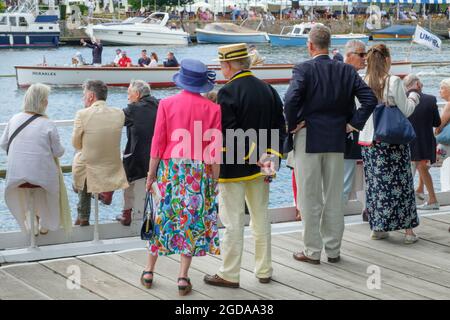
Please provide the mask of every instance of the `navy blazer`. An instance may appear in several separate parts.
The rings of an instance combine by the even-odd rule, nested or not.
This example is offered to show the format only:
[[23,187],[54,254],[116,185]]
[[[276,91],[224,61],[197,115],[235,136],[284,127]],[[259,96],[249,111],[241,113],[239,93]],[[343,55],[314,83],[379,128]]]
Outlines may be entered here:
[[[296,65],[293,69],[293,76],[286,94],[284,111],[290,132],[295,129],[298,123],[305,120],[307,129],[306,144],[306,153],[344,152],[346,137],[346,124],[349,123],[357,129],[361,131],[377,104],[377,99],[372,91],[362,79],[353,66],[330,59],[328,55],[322,55]],[[355,96],[361,104],[361,108],[354,112]]]

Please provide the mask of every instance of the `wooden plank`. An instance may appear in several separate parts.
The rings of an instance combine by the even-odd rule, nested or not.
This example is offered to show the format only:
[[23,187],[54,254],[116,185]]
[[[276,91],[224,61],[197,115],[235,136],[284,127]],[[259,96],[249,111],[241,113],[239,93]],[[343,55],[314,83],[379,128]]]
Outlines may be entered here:
[[[344,268],[339,268],[335,264],[331,264],[322,262],[320,266],[299,262],[292,258],[292,253],[298,250],[299,245],[299,241],[290,237],[281,235],[275,235],[272,240],[273,248],[272,252],[273,260],[288,267],[321,279],[340,286],[352,291],[360,295],[366,295],[376,299],[423,299],[426,297],[403,290],[385,283],[380,290],[369,289],[367,285],[368,274],[355,273]],[[344,294],[345,299],[351,299],[348,295]],[[289,277],[285,278],[289,281]],[[289,269],[287,273],[289,276]]]
[[0,300],[49,300],[50,298],[32,287],[26,284],[9,274],[5,272],[0,269]]
[[[273,281],[268,284],[261,284],[255,277],[252,270],[241,269],[240,278],[240,287],[252,292],[266,299],[277,299],[312,300],[318,300],[319,298],[296,289],[291,286],[288,286],[283,283],[277,281]],[[221,267],[221,259],[216,256],[207,256],[192,263],[192,267],[202,272],[213,274]],[[233,293],[235,289],[227,289],[229,294]]]
[[[203,282],[204,273],[200,272],[194,268],[191,267],[189,271],[189,276],[191,279],[193,286],[193,294],[191,296],[195,293],[201,295],[201,297],[196,299],[225,299],[233,300],[256,299],[261,299],[261,297],[251,293],[242,289],[234,289],[230,291],[231,289],[214,287],[208,285]],[[172,281],[170,288],[175,291],[177,290],[176,283],[179,271],[179,263],[169,257],[162,256],[158,258],[155,270],[156,275],[155,278],[155,284],[158,279],[158,275],[164,276]],[[139,265],[143,268],[146,264],[147,256],[147,250],[137,250],[135,251],[131,251],[119,253],[119,255]],[[204,257],[194,257],[193,262],[200,260],[204,262]]]
[[9,266],[3,269],[3,271],[8,273],[28,284],[52,299],[86,300],[101,299],[101,297],[81,287],[80,289],[69,289],[67,285],[67,279],[44,266],[38,263],[30,263],[28,264]]
[[[375,265],[381,267],[382,276],[381,281],[383,285],[383,290],[387,288],[387,293],[395,299],[416,299],[420,296],[432,299],[442,299],[450,294],[449,288],[442,285],[439,281],[442,278],[446,278],[446,282],[450,285],[450,274],[444,271],[435,269],[415,263],[406,262],[404,259],[394,257],[372,250],[344,240],[341,252],[341,262],[334,264],[325,263],[331,266],[351,272],[367,279],[367,267]],[[298,240],[287,236],[276,236],[274,240],[274,245],[286,247],[291,241],[298,242]],[[417,278],[417,273],[428,279],[426,280]],[[397,288],[403,292],[398,293],[397,290],[391,290]],[[405,273],[405,268],[411,271]],[[409,295],[412,297],[404,297],[404,295]],[[391,286],[390,290],[386,285]]]
[[446,246],[450,248],[450,235],[448,231],[449,225],[445,222],[428,219],[421,219],[419,226],[414,230],[420,238],[425,240]]
[[450,252],[450,248],[445,246],[422,240],[410,245],[406,245],[403,243],[404,239],[404,235],[399,232],[391,232],[389,238],[384,240],[371,240],[369,237],[370,233],[368,225],[364,224],[365,225],[353,225],[345,230],[344,240],[345,239],[353,240],[351,241],[365,246],[406,260],[404,264],[411,262],[415,262],[432,267],[445,270],[450,272],[450,259],[448,259]]
[[428,219],[438,221],[445,223],[450,224],[450,215],[448,214],[437,214],[439,215],[434,215],[424,216],[420,218],[423,219]]
[[76,258],[70,258],[68,259],[54,260],[42,262],[42,264],[60,274],[65,276],[67,273],[68,267],[73,266],[78,267],[80,271],[81,280],[80,282],[81,286],[93,292],[106,299],[139,299],[154,300],[157,298],[143,290],[130,285],[125,282],[102,271]]
[[[116,277],[129,284],[139,288],[143,288],[140,279],[141,274],[144,268],[120,256],[116,253],[112,254],[100,254],[82,257],[77,257],[81,260]],[[151,289],[144,289],[159,299],[168,300],[178,299],[179,297],[178,293],[173,288],[173,282],[164,277],[159,277],[159,274],[157,274]]]

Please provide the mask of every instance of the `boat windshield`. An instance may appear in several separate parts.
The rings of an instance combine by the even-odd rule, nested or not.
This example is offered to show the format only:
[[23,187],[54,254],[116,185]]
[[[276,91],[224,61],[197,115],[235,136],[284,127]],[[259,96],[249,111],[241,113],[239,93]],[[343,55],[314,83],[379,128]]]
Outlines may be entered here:
[[146,20],[141,21],[141,23],[152,24],[160,25],[163,20],[165,16],[164,14],[152,14],[152,15],[145,19]]
[[5,16],[0,16],[0,25],[6,25],[7,23],[7,17]]
[[142,17],[131,17],[129,18],[128,18],[121,23],[126,24],[128,24],[139,23],[146,19]]

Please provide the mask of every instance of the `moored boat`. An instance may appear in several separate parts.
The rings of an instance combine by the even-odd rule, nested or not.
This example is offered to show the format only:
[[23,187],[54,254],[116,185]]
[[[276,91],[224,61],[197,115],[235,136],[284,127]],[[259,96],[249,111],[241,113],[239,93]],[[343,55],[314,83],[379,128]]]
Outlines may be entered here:
[[415,32],[416,26],[406,25],[393,25],[384,29],[371,32],[372,40],[377,41],[411,41],[413,36]]
[[86,33],[92,37],[100,39],[103,43],[108,44],[135,45],[139,44],[148,45],[187,45],[189,41],[189,34],[183,30],[179,29],[174,25],[169,27],[167,26],[169,19],[169,14],[164,12],[155,12],[145,19],[137,18],[128,19],[119,23],[107,23],[95,25],[89,25],[86,29]]
[[45,47],[57,47],[59,43],[60,32],[57,15],[49,15],[41,14],[34,8],[32,3],[28,2],[24,2],[19,6],[10,10],[0,14],[0,48],[22,48]]
[[239,26],[232,23],[211,23],[206,25],[203,29],[196,29],[196,35],[198,43],[267,43],[269,40],[268,34],[265,32],[258,31],[259,27],[255,30],[248,28],[242,26],[242,24]]
[[[179,68],[171,68],[161,67],[151,68],[133,67],[127,68],[86,66],[76,67],[52,66],[15,66],[17,83],[18,87],[27,87],[34,83],[42,83],[55,86],[81,86],[86,79],[95,79],[100,80],[111,86],[128,86],[132,79],[138,79],[146,81],[153,87],[158,88],[175,86],[172,78]],[[291,80],[293,64],[266,64],[252,67],[252,72],[259,78],[269,83],[275,84],[280,83],[287,83]],[[403,77],[411,72],[411,62],[393,62],[391,69],[392,73]],[[209,65],[208,69],[216,71],[217,75],[217,83],[222,84],[227,81],[223,76],[218,65]]]
[[[303,23],[292,26],[283,27],[282,31],[278,34],[269,34],[270,43],[274,46],[305,46],[307,42],[309,33],[311,29],[316,23]],[[351,34],[331,35],[331,46],[341,45],[345,45],[349,40],[359,40],[367,43],[369,39],[368,35],[360,34]]]

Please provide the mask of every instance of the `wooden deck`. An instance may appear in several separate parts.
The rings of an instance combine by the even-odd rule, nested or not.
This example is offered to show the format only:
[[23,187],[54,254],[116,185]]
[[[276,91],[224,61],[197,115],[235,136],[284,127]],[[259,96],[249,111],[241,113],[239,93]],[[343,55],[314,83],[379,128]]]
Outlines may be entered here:
[[[369,229],[366,223],[347,225],[344,238],[340,263],[331,264],[322,259],[322,264],[317,266],[295,261],[292,257],[292,252],[300,249],[301,232],[289,232],[282,234],[274,234],[272,240],[273,248],[272,253],[274,271],[273,280],[270,284],[260,284],[253,275],[254,257],[253,239],[246,238],[242,264],[240,289],[219,288],[206,285],[202,280],[205,273],[215,273],[221,264],[220,257],[209,256],[201,258],[194,258],[190,273],[194,288],[193,293],[182,299],[228,299],[233,300],[256,299],[348,299],[352,300],[381,299],[450,299],[450,215],[449,210],[445,214],[421,216],[421,224],[417,231],[420,238],[418,243],[411,245],[403,245],[403,233],[393,231],[389,239],[380,241],[369,240]],[[179,256],[162,257],[158,260],[153,289],[147,290],[140,285],[139,277],[146,260],[146,252],[143,248],[128,251],[4,266],[0,270],[0,299],[179,299],[176,286],[176,280],[179,264]],[[367,271],[369,266],[378,266],[380,269],[381,289],[368,289],[367,282],[370,275]],[[69,289],[72,270],[80,271],[81,285],[80,289]]]

